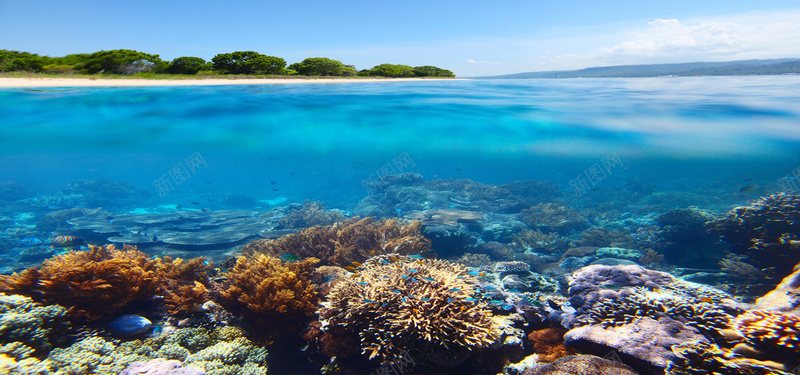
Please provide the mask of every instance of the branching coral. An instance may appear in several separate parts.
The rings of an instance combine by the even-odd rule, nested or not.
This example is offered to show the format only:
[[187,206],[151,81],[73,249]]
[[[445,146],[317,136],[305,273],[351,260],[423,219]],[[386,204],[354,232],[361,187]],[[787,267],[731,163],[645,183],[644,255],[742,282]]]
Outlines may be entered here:
[[666,371],[666,375],[705,375],[709,374],[730,375],[738,375],[742,374],[753,375],[786,375],[787,373],[758,363],[758,362],[739,357],[732,353],[712,343],[700,341],[690,341],[672,346],[672,352],[678,357],[675,361],[669,364]]
[[125,245],[121,251],[112,245],[98,246],[89,245],[89,251],[74,251],[48,259],[43,264],[9,276],[0,276],[0,291],[25,295],[47,304],[57,304],[70,308],[70,316],[96,321],[106,315],[115,313],[134,301],[160,295],[164,295],[171,312],[192,311],[197,303],[202,303],[208,281],[205,271],[207,267],[201,258],[185,263],[179,259],[153,259],[131,246]]
[[390,253],[427,255],[431,253],[430,242],[420,234],[421,222],[415,222],[405,225],[400,224],[397,219],[382,219],[377,222],[371,218],[353,218],[328,226],[318,226],[302,230],[298,233],[286,235],[277,239],[265,239],[252,242],[242,247],[242,254],[249,255],[260,253],[275,256],[292,254],[300,258],[315,257],[321,259],[323,264],[345,267],[350,266],[353,261],[362,262],[371,256]]
[[10,276],[0,276],[0,291],[25,295],[47,304],[57,304],[71,308],[71,315],[96,320],[108,313],[114,313],[135,300],[151,297],[157,294],[160,288],[157,276],[158,263],[134,248],[126,246],[122,251],[111,245],[99,247],[90,245],[90,251],[74,251],[46,260],[41,266],[28,269]]
[[588,226],[586,219],[577,212],[559,204],[555,203],[541,203],[521,212],[521,220],[532,228],[536,228],[556,232],[567,235],[570,231],[584,228]]
[[730,253],[718,263],[723,271],[729,276],[736,279],[761,279],[766,275],[754,266],[744,261],[745,257]]
[[454,350],[475,349],[489,346],[498,338],[500,331],[487,304],[470,297],[476,290],[474,285],[477,281],[468,275],[466,268],[460,265],[441,260],[416,260],[406,257],[393,255],[376,257],[365,263],[360,271],[352,277],[341,282],[334,287],[320,311],[320,316],[329,331],[341,329],[347,332],[357,332],[361,339],[361,351],[371,359],[377,358],[381,363],[389,363],[402,356],[403,352],[412,349],[430,351],[439,349]]
[[341,212],[337,210],[332,210],[326,211],[323,206],[322,202],[305,201],[302,206],[292,210],[279,220],[276,229],[301,228],[323,225],[331,225],[334,223],[345,220],[345,215]]
[[287,263],[279,259],[262,254],[257,254],[251,257],[239,256],[235,266],[224,274],[227,278],[226,286],[219,294],[219,301],[222,305],[242,313],[251,323],[262,328],[265,337],[271,340],[287,334],[294,334],[316,310],[319,297],[311,280],[315,265],[319,263],[319,259],[311,258],[299,262]]
[[580,238],[574,241],[575,246],[583,247],[585,246],[608,247],[612,246],[616,247],[633,248],[637,247],[633,238],[629,233],[623,230],[600,228],[592,228],[581,233]]

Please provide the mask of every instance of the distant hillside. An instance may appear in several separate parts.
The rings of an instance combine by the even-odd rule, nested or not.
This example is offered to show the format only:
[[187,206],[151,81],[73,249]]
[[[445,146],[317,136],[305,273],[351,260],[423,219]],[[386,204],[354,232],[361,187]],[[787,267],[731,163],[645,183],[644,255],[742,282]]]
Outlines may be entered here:
[[800,59],[784,59],[756,60],[748,60],[724,62],[704,62],[669,64],[639,65],[629,65],[587,68],[578,70],[520,73],[515,74],[496,76],[476,77],[472,78],[496,79],[558,78],[586,78],[639,77],[676,76],[718,76],[741,75],[759,75],[800,74]]

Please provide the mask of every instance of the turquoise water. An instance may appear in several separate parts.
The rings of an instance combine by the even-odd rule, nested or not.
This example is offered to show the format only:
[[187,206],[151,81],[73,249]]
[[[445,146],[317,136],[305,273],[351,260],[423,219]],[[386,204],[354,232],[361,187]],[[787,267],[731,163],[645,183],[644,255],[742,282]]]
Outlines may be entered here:
[[540,80],[480,80],[413,82],[126,88],[1,89],[0,99],[0,175],[4,181],[15,181],[36,189],[57,191],[75,180],[104,178],[125,181],[153,191],[153,182],[194,153],[199,153],[207,164],[174,190],[177,194],[161,197],[167,203],[182,194],[250,194],[266,200],[284,197],[292,201],[321,200],[345,209],[368,193],[361,183],[402,153],[414,160],[404,171],[421,173],[425,178],[467,178],[492,185],[517,180],[549,180],[570,190],[569,182],[612,152],[626,166],[603,183],[609,188],[626,178],[642,178],[665,190],[695,190],[713,186],[736,192],[745,184],[771,184],[800,165],[800,76],[744,77]]
[[[134,244],[149,256],[205,257],[221,268],[245,244],[261,238],[273,238],[308,225],[280,227],[305,200],[322,201],[332,217],[371,216],[422,219],[422,230],[438,257],[468,265],[478,287],[467,301],[492,304],[485,311],[520,318],[512,341],[482,351],[406,350],[418,370],[396,374],[500,374],[504,361],[486,359],[503,352],[533,354],[523,336],[547,325],[574,328],[590,306],[566,277],[589,264],[638,264],[720,288],[750,303],[776,285],[797,261],[796,253],[751,253],[747,228],[718,224],[733,207],[747,205],[764,195],[800,190],[800,76],[612,79],[427,81],[132,88],[94,88],[0,89],[0,275],[39,265],[44,259],[92,244]],[[322,366],[353,374],[375,374],[390,371],[363,355],[320,352],[293,331],[291,339],[268,347],[271,374],[317,374]],[[248,335],[260,336],[259,322],[228,321],[224,314],[195,313],[188,317],[166,315],[158,297],[135,301],[74,332],[104,335],[110,322],[123,312],[141,314],[160,327],[141,335],[158,334],[165,324],[197,326],[229,323],[249,327]],[[796,249],[797,195],[766,212],[761,241],[776,251]],[[711,305],[707,287],[692,283],[690,294],[668,297],[692,305]],[[426,180],[389,187],[380,187],[386,176],[414,172]],[[611,274],[593,294],[639,285]],[[756,264],[725,266],[721,261],[728,253]],[[214,272],[212,288],[224,289],[230,274]],[[320,294],[336,282],[328,277],[317,281]],[[350,349],[360,353],[356,331]],[[720,317],[735,314],[720,307]],[[638,347],[634,356],[652,352]],[[675,302],[660,299],[651,306]],[[298,261],[291,253],[283,261]],[[338,347],[340,336],[329,337]]]

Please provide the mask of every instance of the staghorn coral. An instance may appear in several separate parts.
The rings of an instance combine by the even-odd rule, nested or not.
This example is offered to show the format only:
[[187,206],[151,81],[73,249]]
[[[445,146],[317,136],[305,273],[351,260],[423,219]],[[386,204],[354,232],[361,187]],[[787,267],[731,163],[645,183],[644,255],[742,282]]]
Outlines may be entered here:
[[720,264],[721,270],[731,277],[737,279],[760,279],[765,277],[764,273],[754,266],[743,261],[746,257],[730,253],[718,263]]
[[346,219],[345,215],[341,211],[335,210],[326,211],[322,202],[310,201],[305,201],[301,207],[294,208],[279,220],[275,229],[282,229],[303,228],[321,225],[331,225],[334,223],[342,221]]
[[557,203],[541,203],[521,212],[521,221],[528,225],[529,227],[550,232],[556,232],[563,235],[575,230],[579,230],[588,227],[588,223],[585,218],[577,212]]
[[299,233],[286,235],[276,239],[265,239],[254,241],[242,247],[241,252],[248,256],[259,253],[275,256],[292,254],[300,258],[315,257],[321,259],[323,265],[350,266],[353,261],[363,262],[372,255],[390,253],[427,255],[431,253],[430,242],[420,234],[421,223],[417,221],[406,225],[399,224],[397,219],[382,219],[376,222],[373,218],[360,218],[356,217],[330,226],[319,226],[303,229]]
[[66,342],[69,325],[67,318],[67,310],[57,305],[44,306],[27,297],[16,295],[7,295],[0,293],[0,344],[12,344],[23,345],[33,350],[35,355],[41,355],[48,352],[54,347]]
[[770,279],[780,278],[790,273],[800,251],[800,242],[794,237],[798,232],[800,224],[800,195],[779,193],[762,197],[749,206],[743,207],[736,207],[723,218],[709,224],[711,228],[723,236],[723,239],[733,246],[733,252],[747,257],[749,263],[765,272]]
[[192,312],[205,296],[205,288],[209,283],[206,272],[210,267],[205,265],[203,257],[184,263],[181,259],[163,258],[152,259],[132,246],[125,245],[121,251],[113,245],[95,246],[90,244],[88,251],[72,251],[46,260],[41,266],[30,268],[19,273],[0,276],[0,291],[25,295],[47,304],[57,304],[70,308],[71,317],[96,320],[120,310],[134,301],[160,295],[164,296],[171,313]]
[[651,267],[663,264],[664,260],[664,256],[661,254],[650,248],[646,248],[642,256],[637,259],[638,263],[647,266]]
[[224,274],[228,279],[219,294],[218,302],[225,307],[241,313],[253,324],[263,329],[262,332],[266,339],[271,340],[297,332],[316,309],[319,296],[314,285],[311,281],[315,267],[320,259],[312,258],[288,264],[280,259],[262,254],[256,254],[251,257],[239,256],[234,267]]
[[363,354],[384,363],[389,363],[402,356],[403,352],[411,349],[427,352],[445,350],[457,352],[488,347],[500,336],[499,322],[492,317],[491,311],[486,303],[467,299],[476,291],[473,286],[477,281],[468,275],[466,267],[441,260],[416,260],[398,255],[376,257],[365,263],[359,272],[351,278],[342,281],[334,287],[319,313],[324,326],[331,332],[339,330],[358,334],[361,339],[360,349]]

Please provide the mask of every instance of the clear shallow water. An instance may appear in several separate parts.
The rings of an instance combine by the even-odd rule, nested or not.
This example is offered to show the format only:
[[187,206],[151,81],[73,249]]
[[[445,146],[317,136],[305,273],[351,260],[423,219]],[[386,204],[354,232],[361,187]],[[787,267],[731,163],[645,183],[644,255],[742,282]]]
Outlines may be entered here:
[[426,178],[467,178],[490,184],[529,179],[550,180],[569,190],[569,181],[612,152],[626,165],[615,177],[642,177],[664,189],[693,189],[713,181],[738,191],[743,179],[771,184],[800,165],[800,76],[628,79],[496,80],[278,85],[118,88],[0,89],[0,179],[55,192],[74,180],[104,178],[126,181],[152,190],[154,181],[194,153],[201,154],[207,165],[174,190],[179,193],[247,193],[265,200],[283,196],[294,202],[315,198],[344,209],[368,193],[361,183],[403,152],[414,161],[405,171],[419,172]]

